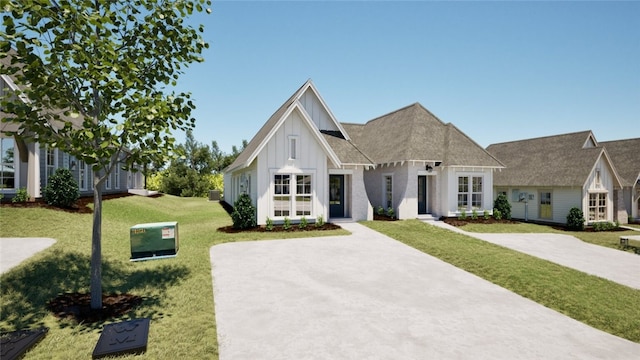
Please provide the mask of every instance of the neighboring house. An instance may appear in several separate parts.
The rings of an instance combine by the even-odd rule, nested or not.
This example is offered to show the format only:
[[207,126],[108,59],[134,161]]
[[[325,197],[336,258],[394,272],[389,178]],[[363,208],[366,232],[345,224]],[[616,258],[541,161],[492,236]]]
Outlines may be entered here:
[[248,193],[257,209],[257,222],[265,225],[267,218],[279,223],[287,218],[297,222],[303,217],[312,220],[321,216],[334,221],[341,218],[356,220],[373,219],[373,207],[391,208],[399,219],[423,217],[457,216],[463,211],[470,215],[475,209],[481,216],[485,210],[492,212],[493,196],[493,175],[495,170],[503,168],[502,164],[453,125],[444,123],[419,104],[414,104],[370,121],[365,124],[338,123],[310,79],[290,97],[266,122],[235,161],[224,170],[224,197],[232,205],[242,193]]
[[625,205],[617,207],[618,218],[630,217],[636,221],[640,220],[640,138],[633,139],[601,142],[599,143],[606,148],[620,177],[623,188],[621,192],[614,192],[614,199],[617,195],[618,201],[616,204],[620,203]]
[[[58,149],[27,140],[28,138],[18,123],[2,121],[6,118],[13,116],[0,111],[0,192],[4,198],[12,198],[20,188],[25,188],[32,198],[39,198],[51,175],[59,168],[66,168],[70,170],[77,181],[82,196],[93,194],[93,171],[91,167]],[[143,188],[143,175],[139,172],[128,172],[116,167],[112,172],[104,185],[103,194],[109,194],[126,192],[130,189]],[[20,89],[10,75],[0,75],[0,96]],[[65,121],[71,122],[75,126],[81,126],[83,120],[67,118],[61,115]],[[11,60],[7,57],[0,60],[3,65]],[[22,101],[28,103],[29,99],[22,97]],[[62,124],[52,124],[52,126],[62,126]]]
[[606,149],[597,142],[591,131],[580,132],[502,143],[491,145],[486,149],[507,167],[494,175],[494,193],[506,195],[512,205],[512,218],[554,223],[566,223],[566,217],[573,206],[583,211],[587,223],[618,220],[626,223],[626,219],[614,218],[614,191],[621,188],[621,181]]

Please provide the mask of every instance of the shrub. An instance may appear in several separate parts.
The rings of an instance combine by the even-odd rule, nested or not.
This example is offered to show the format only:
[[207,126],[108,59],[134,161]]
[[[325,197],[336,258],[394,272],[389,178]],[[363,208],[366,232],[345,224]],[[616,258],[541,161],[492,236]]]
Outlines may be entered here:
[[511,206],[505,194],[500,194],[496,199],[494,202],[494,209],[496,209],[501,212],[500,213],[504,219],[511,219]]
[[472,220],[477,220],[478,218],[478,213],[476,209],[473,209],[472,212],[471,216]]
[[585,218],[584,220],[583,211],[576,207],[571,208],[567,217],[567,229],[581,231],[584,229],[584,224]]
[[389,207],[386,211],[386,215],[391,218],[394,218],[395,214],[395,213],[393,209],[394,208]]
[[14,197],[12,198],[12,202],[15,203],[21,202],[25,202],[29,200],[30,196],[27,191],[26,188],[19,188],[16,193]]
[[55,172],[48,180],[48,184],[44,188],[43,193],[44,199],[47,204],[58,207],[68,208],[72,206],[79,197],[79,187],[70,170],[63,168],[59,168]]
[[301,219],[300,223],[298,225],[299,229],[306,229],[308,225],[308,221],[307,221],[306,217],[303,216]]
[[377,209],[377,215],[382,215],[380,216],[384,215],[385,212],[383,207],[382,206],[378,206]]
[[285,230],[289,230],[291,227],[291,223],[289,218],[285,216],[283,224],[283,229]]
[[501,220],[502,218],[502,214],[500,210],[496,209],[494,209],[493,212],[493,216],[495,220]]
[[467,219],[467,215],[465,210],[463,210],[459,213],[461,214],[457,217],[461,220],[465,220]]
[[483,213],[483,218],[484,220],[488,220],[490,217],[489,211],[485,209]]
[[233,228],[238,229],[246,229],[251,228],[256,226],[256,210],[252,203],[249,195],[245,194],[241,194],[237,201],[236,201],[234,205],[234,209],[231,215],[233,222]]
[[615,224],[611,222],[596,222],[592,224],[592,226],[594,231],[608,231],[613,230],[617,228],[616,224]]
[[266,230],[268,231],[272,231],[274,226],[273,221],[273,220],[268,217],[266,219]]
[[316,220],[315,226],[318,227],[322,227],[324,224],[324,219],[322,215],[319,215]]

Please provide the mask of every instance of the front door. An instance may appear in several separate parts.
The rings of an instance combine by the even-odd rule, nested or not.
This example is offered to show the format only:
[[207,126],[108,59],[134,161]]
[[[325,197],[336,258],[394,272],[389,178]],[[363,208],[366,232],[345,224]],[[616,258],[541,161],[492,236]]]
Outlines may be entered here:
[[539,196],[540,200],[540,218],[543,219],[552,219],[552,196],[551,192],[540,192]]
[[329,203],[330,207],[329,212],[330,210],[329,218],[340,218],[344,217],[344,175],[330,175],[330,196]]
[[427,199],[427,176],[418,176],[418,214],[428,214]]

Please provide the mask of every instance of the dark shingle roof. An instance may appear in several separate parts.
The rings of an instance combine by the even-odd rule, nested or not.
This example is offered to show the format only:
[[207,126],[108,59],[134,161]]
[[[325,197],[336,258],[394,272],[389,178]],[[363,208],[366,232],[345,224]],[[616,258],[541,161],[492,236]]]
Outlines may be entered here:
[[324,138],[343,164],[372,165],[376,164],[357,148],[352,141],[345,140],[341,133],[337,131],[321,131]]
[[444,166],[470,166],[499,167],[503,166],[499,161],[450,123],[446,124],[418,103],[416,103],[372,120],[363,125],[353,124],[343,124],[343,126],[360,149],[378,164],[415,160],[422,161],[441,161]]
[[597,160],[604,150],[602,146],[584,147],[588,140],[594,138],[590,130],[580,132],[502,143],[490,145],[487,150],[506,165],[506,169],[494,173],[494,185],[499,186],[583,186]]
[[633,186],[640,173],[640,138],[601,142],[599,144],[605,147],[619,175],[624,186]]

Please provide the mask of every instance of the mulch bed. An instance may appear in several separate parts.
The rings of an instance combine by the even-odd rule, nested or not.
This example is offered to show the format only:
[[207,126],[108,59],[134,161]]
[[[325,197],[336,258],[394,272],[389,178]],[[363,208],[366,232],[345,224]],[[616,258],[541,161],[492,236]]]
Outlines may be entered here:
[[90,294],[82,293],[66,293],[58,296],[47,303],[47,309],[60,319],[72,319],[79,323],[91,323],[121,316],[125,314],[137,306],[142,303],[142,297],[130,294],[103,294],[102,300],[103,304],[101,309],[97,310],[92,310],[90,306],[91,300]]
[[267,230],[265,226],[258,226],[253,228],[241,230],[239,229],[234,229],[233,226],[227,226],[218,228],[217,231],[227,233],[255,232],[297,232],[314,231],[319,230],[319,231],[340,229],[341,227],[332,223],[326,223],[321,226],[317,226],[314,224],[309,224],[306,228],[300,229],[298,224],[291,224],[290,228],[285,230],[282,225],[274,225],[271,230]]
[[374,221],[395,221],[399,220],[394,217],[390,217],[385,215],[374,214]]
[[469,218],[463,220],[458,218],[442,218],[441,220],[448,224],[453,226],[460,227],[469,224],[516,224],[520,222],[512,220],[505,219],[497,220],[491,217],[485,220],[482,216],[477,219],[473,219]]
[[[87,205],[93,203],[93,196],[83,196],[78,199],[72,207],[68,208],[62,208],[56,207],[46,204],[43,198],[39,198],[34,201],[12,203],[11,200],[5,199],[0,203],[0,207],[25,208],[45,208],[55,210],[84,214],[93,212],[92,208]],[[117,194],[104,194],[102,197],[102,201],[107,200],[130,196],[134,196],[134,194],[126,193],[119,193]],[[159,194],[152,197],[163,196]]]

